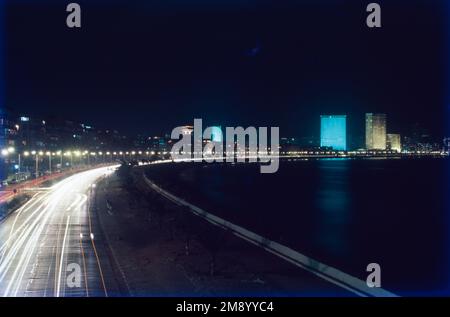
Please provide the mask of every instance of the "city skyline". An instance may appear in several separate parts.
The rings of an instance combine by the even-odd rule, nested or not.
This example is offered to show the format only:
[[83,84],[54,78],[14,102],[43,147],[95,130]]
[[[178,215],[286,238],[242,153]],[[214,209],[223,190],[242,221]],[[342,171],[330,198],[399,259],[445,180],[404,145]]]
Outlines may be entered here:
[[[77,148],[82,144],[102,150],[113,150],[129,148],[142,149],[149,148],[147,141],[157,140],[155,146],[163,139],[169,140],[170,131],[169,127],[164,133],[151,135],[140,134],[136,135],[123,133],[120,129],[97,129],[95,126],[63,119],[53,116],[47,121],[42,117],[29,117],[22,115],[17,115],[13,117],[3,114],[0,118],[2,134],[0,138],[9,142],[4,142],[5,146],[11,146],[30,149],[34,147],[38,150],[40,148],[50,149],[63,148],[56,144],[62,142],[61,138],[65,135],[65,142],[69,141],[68,148]],[[399,134],[395,128],[387,129],[387,123],[386,114],[379,114],[365,113],[365,130],[357,134],[348,131],[347,126],[349,120],[347,115],[343,115],[345,119],[344,129],[345,143],[339,147],[340,151],[347,148],[351,150],[362,149],[387,149],[388,134],[397,135],[405,141],[410,140],[417,143],[438,143],[444,140],[447,136],[437,136],[431,135],[423,127],[416,125],[416,129],[409,133]],[[311,136],[293,135],[288,136],[282,133],[282,139],[286,138],[300,140],[305,140],[300,145],[304,146],[309,145],[314,147],[327,146],[321,142],[321,136],[324,132],[322,123],[319,123],[316,128],[317,132]],[[34,141],[34,146],[27,144],[31,134],[35,139],[40,133],[48,134],[45,138],[52,139],[57,143],[44,146],[43,135]],[[378,145],[375,147],[368,142],[374,135],[378,135]],[[221,126],[213,125],[213,137],[216,137]],[[91,134],[88,144],[86,139],[82,142],[82,135]],[[337,115],[320,115],[320,118],[331,116]],[[106,139],[110,139],[106,145],[102,144]],[[372,120],[376,121],[371,128]],[[114,139],[115,145],[110,144]],[[20,135],[22,140],[16,139]],[[120,144],[128,144],[126,146]]]

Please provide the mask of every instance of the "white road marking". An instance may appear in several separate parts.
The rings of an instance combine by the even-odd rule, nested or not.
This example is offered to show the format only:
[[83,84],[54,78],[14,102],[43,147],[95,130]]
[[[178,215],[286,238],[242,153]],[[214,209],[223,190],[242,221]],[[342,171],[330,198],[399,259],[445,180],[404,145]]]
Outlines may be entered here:
[[61,253],[59,269],[58,280],[57,290],[56,297],[60,297],[61,279],[63,263],[64,253],[67,235],[69,228],[70,218],[70,214],[67,218],[66,227],[64,236],[63,241]]

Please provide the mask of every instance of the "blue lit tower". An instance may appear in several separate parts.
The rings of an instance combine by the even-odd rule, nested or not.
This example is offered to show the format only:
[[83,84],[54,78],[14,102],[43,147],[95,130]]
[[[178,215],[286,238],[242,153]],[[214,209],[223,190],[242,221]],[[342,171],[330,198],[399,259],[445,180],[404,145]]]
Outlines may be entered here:
[[212,129],[211,133],[211,140],[217,142],[223,142],[223,133],[221,127],[222,126],[214,126],[210,128]]
[[346,123],[347,115],[321,115],[321,141],[320,143],[321,147],[331,147],[335,150],[345,151],[347,150]]

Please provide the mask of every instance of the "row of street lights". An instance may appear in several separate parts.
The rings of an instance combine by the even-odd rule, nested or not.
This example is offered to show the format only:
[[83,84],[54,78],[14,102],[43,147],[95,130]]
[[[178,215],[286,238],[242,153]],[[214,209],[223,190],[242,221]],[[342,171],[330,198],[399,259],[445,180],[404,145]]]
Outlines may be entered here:
[[[128,155],[129,159],[138,155],[140,156],[145,155],[149,156],[152,155],[159,154],[158,152],[154,151],[108,151],[104,152],[102,151],[94,152],[85,150],[85,151],[76,150],[74,151],[62,151],[62,150],[54,152],[48,151],[31,151],[26,151],[17,153],[18,163],[15,168],[20,174],[22,165],[23,158],[34,156],[35,162],[36,178],[39,174],[39,157],[48,157],[49,161],[49,172],[52,173],[52,157],[56,157],[59,156],[60,160],[60,166],[63,167],[63,157],[70,157],[70,163],[71,169],[73,166],[73,160],[74,156],[80,158],[86,158],[89,166],[91,162],[91,156],[96,158],[99,156],[103,156],[103,161],[105,160],[105,156],[108,156],[112,160],[114,157],[119,158],[119,157],[124,158]],[[1,150],[1,155],[4,157],[10,157],[17,152],[14,147],[9,147]],[[166,152],[159,152],[162,154],[166,154]]]

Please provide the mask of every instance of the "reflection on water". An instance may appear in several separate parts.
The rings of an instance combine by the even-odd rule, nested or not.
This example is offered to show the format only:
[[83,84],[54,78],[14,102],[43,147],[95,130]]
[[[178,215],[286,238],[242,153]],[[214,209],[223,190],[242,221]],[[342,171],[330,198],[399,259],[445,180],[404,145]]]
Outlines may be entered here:
[[367,278],[366,268],[369,263],[380,263],[382,270],[382,287],[403,295],[449,295],[449,232],[450,220],[446,202],[447,170],[448,160],[443,159],[397,160],[365,160],[339,159],[335,160],[315,160],[282,163],[277,174],[260,174],[257,164],[234,165],[223,164],[212,165],[188,164],[154,167],[148,170],[149,175],[171,190],[207,210],[269,238],[289,246],[307,255],[362,279]]
[[337,159],[335,160],[328,160],[318,161],[318,185],[316,193],[316,204],[317,230],[314,231],[314,239],[317,240],[319,246],[335,256],[348,256],[350,215],[351,190],[348,188],[349,184],[348,175],[351,162],[348,160]]

